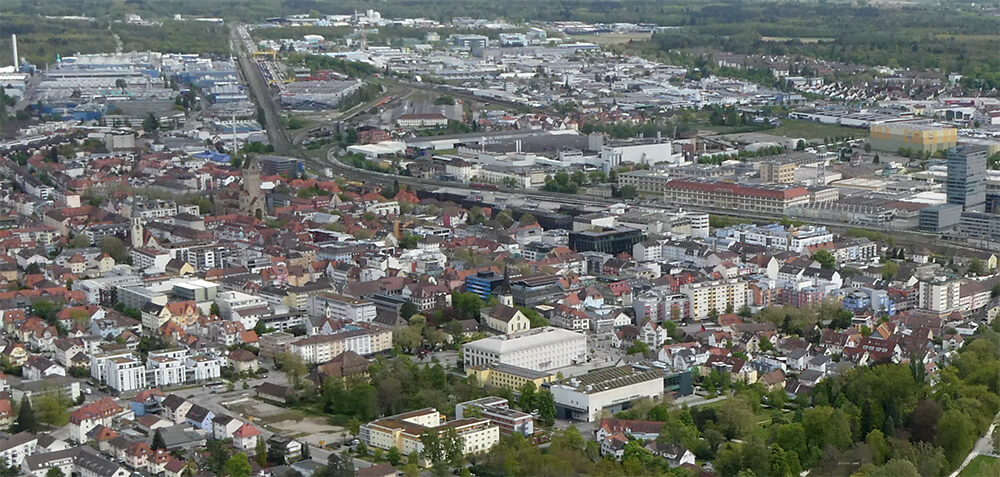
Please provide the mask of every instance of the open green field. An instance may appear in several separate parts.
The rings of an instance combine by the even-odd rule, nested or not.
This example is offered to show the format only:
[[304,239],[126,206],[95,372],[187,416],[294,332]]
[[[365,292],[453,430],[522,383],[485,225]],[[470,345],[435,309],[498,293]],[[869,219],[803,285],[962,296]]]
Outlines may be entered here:
[[979,477],[996,476],[1000,475],[1000,458],[986,456],[980,455],[973,459],[969,464],[959,475],[959,477]]
[[799,137],[809,139],[821,139],[825,137],[853,137],[857,138],[869,136],[869,131],[864,129],[822,124],[817,122],[787,119],[783,119],[782,125],[770,130],[762,131],[769,134],[773,134],[788,137]]

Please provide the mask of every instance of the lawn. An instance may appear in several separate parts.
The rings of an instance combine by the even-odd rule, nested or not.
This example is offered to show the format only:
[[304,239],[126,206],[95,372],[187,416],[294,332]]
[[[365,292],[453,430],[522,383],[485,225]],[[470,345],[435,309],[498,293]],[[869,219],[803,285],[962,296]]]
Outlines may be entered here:
[[788,119],[783,119],[781,125],[773,129],[760,132],[788,137],[799,137],[809,139],[818,139],[840,137],[866,137],[869,135],[868,130],[864,129],[822,124],[817,122]]
[[960,473],[958,477],[971,477],[994,476],[1000,475],[1000,458],[986,456],[980,455],[973,459],[965,469]]

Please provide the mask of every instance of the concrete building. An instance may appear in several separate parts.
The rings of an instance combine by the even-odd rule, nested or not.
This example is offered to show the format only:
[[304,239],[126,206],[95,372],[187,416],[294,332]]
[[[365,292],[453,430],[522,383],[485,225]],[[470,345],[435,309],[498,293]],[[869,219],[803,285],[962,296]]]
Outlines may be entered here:
[[372,301],[360,300],[331,293],[321,293],[308,296],[308,311],[311,316],[324,316],[331,319],[342,320],[350,323],[357,322],[371,323],[376,318],[376,306]]
[[919,230],[925,232],[940,233],[952,230],[960,223],[962,216],[962,206],[955,204],[940,204],[921,209],[919,213],[918,226]]
[[120,393],[138,390],[146,388],[146,370],[141,362],[133,357],[118,357],[108,360],[105,364],[105,381],[109,387]]
[[588,231],[570,232],[568,245],[570,249],[578,252],[595,251],[615,255],[622,252],[632,252],[634,245],[643,241],[646,237],[641,230],[626,228],[619,228],[600,231]]
[[556,403],[557,417],[591,422],[599,418],[602,412],[606,410],[612,414],[627,409],[636,401],[643,398],[657,400],[661,397],[664,387],[663,371],[657,368],[645,369],[629,366],[622,366],[594,371],[584,375],[573,377],[548,385]]
[[545,384],[555,380],[556,375],[548,372],[544,372],[503,364],[471,366],[465,368],[467,376],[475,376],[478,384],[482,386],[490,386],[517,391],[526,383],[531,381],[538,390]]
[[281,331],[275,331],[277,332],[267,333],[259,337],[258,342],[260,358],[272,358],[278,354],[287,353],[291,343],[299,338],[289,333]]
[[987,149],[971,146],[960,146],[952,148],[947,151],[947,204],[961,205],[966,212],[983,212],[985,207],[986,193]]
[[586,359],[587,350],[586,335],[553,327],[543,327],[508,335],[503,335],[485,338],[462,345],[463,363],[465,367],[504,364],[524,368],[535,371],[544,371],[568,366],[582,362]]
[[[361,425],[359,439],[368,446],[386,450],[393,448],[399,449],[404,456],[415,452],[422,456],[424,448],[420,438],[426,432],[442,433],[450,429],[454,430],[462,440],[462,455],[476,454],[488,451],[500,441],[500,429],[487,418],[460,419],[444,422],[441,413],[432,407],[384,418]],[[421,464],[426,466],[430,463],[421,457]]]
[[676,206],[691,207],[714,210],[784,214],[789,207],[809,205],[811,193],[803,187],[786,188],[763,186],[754,186],[706,180],[673,179],[665,181],[659,188],[664,194],[664,199]]
[[955,146],[957,139],[957,129],[933,126],[922,123],[900,122],[898,123],[874,124],[870,125],[870,142],[873,148],[880,151],[895,152],[902,148],[921,153],[931,153]]
[[[503,398],[492,396],[457,404],[455,408],[455,415],[458,420],[466,417],[466,410],[476,408],[481,417],[488,419],[495,425],[499,427],[502,433],[508,434],[519,433],[525,436],[531,436],[534,432],[534,422],[531,414],[518,411],[509,408],[508,400]],[[477,412],[471,412],[469,417],[476,417]]]
[[795,172],[798,167],[797,163],[789,162],[767,161],[759,163],[759,169],[761,180],[767,183],[791,183],[795,182]]
[[918,288],[918,308],[927,312],[940,316],[945,316],[955,311],[959,310],[961,294],[961,281],[957,279],[942,277],[935,277],[934,279],[925,281],[920,281]]
[[680,292],[688,297],[690,309],[690,317],[698,320],[706,318],[714,311],[719,314],[740,310],[746,304],[747,282],[737,279],[715,281],[686,284],[680,288]]

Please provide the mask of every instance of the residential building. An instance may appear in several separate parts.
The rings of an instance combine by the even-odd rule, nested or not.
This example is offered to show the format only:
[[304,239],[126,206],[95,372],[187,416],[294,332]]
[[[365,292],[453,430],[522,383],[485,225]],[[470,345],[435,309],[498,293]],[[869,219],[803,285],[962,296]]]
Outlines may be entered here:
[[[467,402],[456,404],[455,415],[458,420],[466,417],[466,410],[477,407],[478,411],[469,413],[469,417],[482,417],[488,419],[495,425],[499,427],[502,433],[508,434],[519,433],[525,436],[531,436],[534,432],[534,422],[531,414],[510,409],[507,399],[490,396]],[[482,416],[473,416],[478,413]]]
[[515,391],[519,390],[525,383],[532,382],[537,389],[541,389],[542,385],[555,380],[556,375],[551,373],[532,370],[505,364],[470,366],[465,367],[467,376],[475,376],[478,384],[482,386],[489,386],[503,388]]
[[308,297],[308,311],[311,316],[321,316],[350,323],[357,322],[372,323],[376,316],[376,308],[375,303],[365,300],[361,300],[331,293],[318,293]]
[[[427,408],[384,418],[364,424],[360,429],[359,438],[369,446],[385,450],[395,447],[405,456],[415,452],[422,456],[424,447],[420,438],[426,432],[444,432],[452,428],[462,440],[462,455],[469,455],[488,451],[499,442],[500,428],[484,418],[460,419],[444,422],[441,413],[432,408]],[[430,463],[422,457],[420,462],[425,466]]]
[[690,317],[699,320],[707,318],[712,313],[722,314],[742,309],[746,302],[747,282],[737,279],[712,281],[685,284],[680,287],[680,293],[687,295],[690,305]]

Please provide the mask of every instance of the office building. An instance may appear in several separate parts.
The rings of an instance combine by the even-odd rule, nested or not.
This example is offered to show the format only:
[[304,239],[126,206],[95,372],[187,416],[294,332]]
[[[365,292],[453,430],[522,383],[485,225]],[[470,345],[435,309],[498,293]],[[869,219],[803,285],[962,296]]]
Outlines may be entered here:
[[346,297],[332,293],[325,292],[309,296],[308,303],[308,309],[310,316],[324,316],[328,318],[350,322],[372,322],[376,316],[376,306],[374,302]]
[[810,191],[802,187],[755,186],[708,180],[670,179],[658,176],[654,192],[662,192],[665,200],[675,206],[690,207],[726,211],[753,212],[775,214],[784,214],[789,207],[809,205],[811,198]]
[[619,228],[617,229],[607,229],[603,231],[588,231],[570,232],[568,246],[573,250],[578,252],[595,251],[616,255],[622,252],[631,253],[635,244],[645,240],[645,235],[641,230],[628,228]]
[[919,230],[924,232],[937,233],[945,232],[951,230],[958,225],[962,217],[962,206],[955,204],[941,204],[921,209],[919,213],[918,226]]
[[542,327],[508,335],[501,335],[482,339],[468,343],[462,346],[464,366],[482,366],[502,364],[515,366],[535,371],[545,371],[573,365],[585,361],[587,353],[586,335],[567,330],[551,327]]
[[485,301],[489,300],[494,290],[501,286],[504,280],[502,275],[489,271],[481,271],[474,274],[468,275],[465,279],[465,287],[466,291],[476,294]]
[[952,148],[947,151],[947,204],[961,205],[966,212],[983,212],[985,208],[986,192],[987,149],[973,146],[960,146]]
[[623,366],[593,371],[584,375],[573,377],[548,385],[556,404],[557,417],[590,422],[599,418],[603,411],[613,414],[629,408],[637,400],[647,398],[657,401],[663,393],[664,387],[663,371],[656,368],[646,369],[630,366]]

